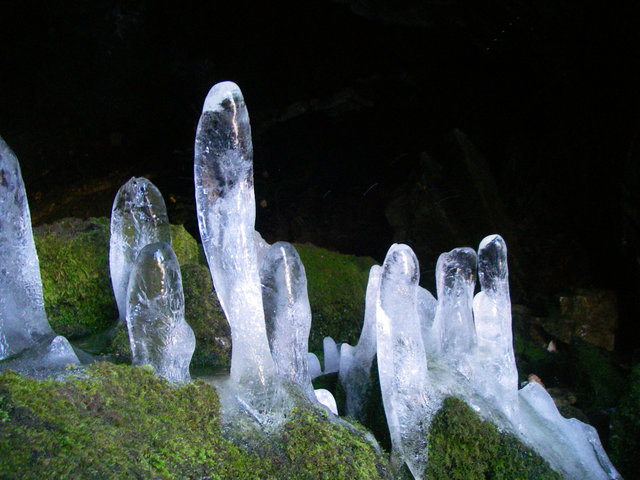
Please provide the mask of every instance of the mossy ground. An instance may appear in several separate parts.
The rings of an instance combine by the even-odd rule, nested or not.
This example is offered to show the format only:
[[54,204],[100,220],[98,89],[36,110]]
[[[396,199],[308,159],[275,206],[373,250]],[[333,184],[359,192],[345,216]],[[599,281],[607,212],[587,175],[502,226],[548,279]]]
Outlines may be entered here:
[[9,372],[0,375],[0,479],[76,478],[81,479],[285,479],[334,479],[347,480],[389,478],[386,460],[361,436],[347,430],[344,426],[328,421],[324,413],[314,409],[295,409],[278,435],[267,437],[265,446],[258,453],[224,438],[220,421],[218,394],[213,387],[202,382],[194,382],[178,388],[155,376],[149,368],[100,363],[92,366],[82,378],[69,378],[65,382],[39,381]]
[[475,413],[463,402],[455,398],[447,398],[444,403],[443,408],[436,414],[429,433],[429,463],[425,471],[425,480],[485,480],[489,479],[512,480],[522,479],[533,480],[562,480],[561,476],[555,472],[537,455],[513,436],[500,432],[492,425],[479,419]]

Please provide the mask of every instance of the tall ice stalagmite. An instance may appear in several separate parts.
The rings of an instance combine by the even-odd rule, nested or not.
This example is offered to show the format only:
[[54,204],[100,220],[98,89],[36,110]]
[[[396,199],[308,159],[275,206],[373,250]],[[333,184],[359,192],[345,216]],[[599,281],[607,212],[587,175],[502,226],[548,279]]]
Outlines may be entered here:
[[[198,221],[204,249],[211,272],[214,287],[231,329],[232,343],[231,382],[258,394],[276,374],[267,339],[256,247],[254,239],[255,212],[255,199],[253,185],[253,153],[249,118],[242,94],[238,86],[231,82],[222,82],[213,86],[206,97],[196,133],[194,171]],[[250,394],[245,401],[251,402]]]
[[414,253],[407,245],[395,244],[388,251],[382,267],[376,313],[377,321],[377,344],[378,368],[383,402],[393,448],[393,458],[395,462],[405,462],[416,479],[421,479],[427,462],[427,436],[432,417],[438,406],[434,399],[429,383],[426,354],[424,348],[420,323],[417,311],[417,290],[419,278],[419,265]]
[[53,338],[54,334],[49,324],[45,313],[39,264],[32,233],[31,220],[27,198],[18,160],[6,143],[0,137],[0,360],[33,346],[46,337]]

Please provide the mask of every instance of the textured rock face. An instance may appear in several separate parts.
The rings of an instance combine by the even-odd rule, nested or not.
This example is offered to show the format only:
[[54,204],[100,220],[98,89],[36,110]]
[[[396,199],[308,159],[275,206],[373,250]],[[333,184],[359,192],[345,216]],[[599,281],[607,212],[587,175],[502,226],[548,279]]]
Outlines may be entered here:
[[616,293],[612,291],[590,289],[592,290],[579,290],[573,295],[560,297],[561,315],[573,324],[573,335],[602,348],[612,351],[615,345],[615,333],[618,322],[618,314]]
[[0,139],[0,213],[0,280],[0,360],[34,345],[44,338],[53,334],[45,313],[39,264],[32,233],[30,213],[19,164],[15,155],[1,137]]
[[134,365],[151,365],[157,374],[176,382],[184,382],[190,379],[189,366],[195,347],[195,337],[193,331],[184,319],[184,299],[180,269],[177,259],[168,243],[160,242],[147,245],[140,252],[132,269],[127,292],[127,305],[126,318]]
[[114,200],[111,216],[111,231],[109,255],[109,261],[112,284],[118,307],[120,319],[124,319],[126,312],[126,295],[130,272],[139,252],[148,244],[159,242],[164,242],[171,244],[170,226],[163,197],[155,185],[145,178],[133,177],[119,189]]

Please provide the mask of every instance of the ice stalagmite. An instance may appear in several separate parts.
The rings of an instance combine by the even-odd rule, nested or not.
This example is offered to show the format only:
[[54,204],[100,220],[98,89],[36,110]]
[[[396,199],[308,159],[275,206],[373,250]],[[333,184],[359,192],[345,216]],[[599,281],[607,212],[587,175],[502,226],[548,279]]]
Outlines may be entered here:
[[45,313],[39,264],[32,233],[31,220],[25,189],[18,161],[15,155],[1,137],[0,140],[0,360],[32,346],[47,337],[53,338],[54,334],[49,324]]
[[358,342],[354,348],[347,344],[342,344],[340,357],[339,380],[345,392],[345,410],[347,415],[360,421],[364,420],[365,399],[370,382],[370,369],[377,349],[376,334],[376,301],[378,297],[382,267],[375,265],[370,269],[365,299],[365,310],[363,327]]
[[157,374],[175,382],[184,382],[190,379],[189,366],[195,347],[195,335],[184,319],[184,299],[180,269],[176,256],[168,243],[160,242],[145,246],[138,255],[132,270],[127,293],[127,308],[126,317],[134,365],[151,365]]
[[312,386],[307,363],[308,341],[311,325],[311,313],[308,296],[305,269],[295,248],[287,242],[276,242],[266,251],[260,271],[267,334],[270,348],[278,375],[299,384],[309,399],[315,402],[316,396]]
[[253,403],[253,396],[263,396],[265,387],[276,374],[267,339],[254,231],[255,217],[255,199],[253,185],[253,154],[249,118],[242,94],[237,85],[231,82],[222,82],[213,86],[206,97],[196,133],[194,171],[198,221],[204,249],[211,272],[214,287],[231,329],[232,345],[231,380],[235,385],[247,389],[244,402]]
[[621,478],[604,451],[597,434],[594,428],[574,418],[566,419],[558,411],[551,396],[541,385],[535,382],[531,382],[519,391],[522,430],[521,435],[524,441],[529,444],[556,470],[561,473],[565,478],[575,480],[616,480]]
[[476,253],[472,248],[455,248],[449,252],[441,254],[436,265],[436,284],[438,296],[438,302],[434,321],[442,330],[442,352],[449,363],[456,366],[460,372],[467,377],[471,375],[468,357],[476,343],[476,336],[472,311],[473,292],[475,287]]
[[138,255],[142,248],[151,243],[165,242],[171,245],[170,226],[163,197],[155,185],[145,178],[138,178],[132,177],[118,191],[114,200],[111,217],[111,229],[109,258],[111,279],[120,319],[124,321],[127,306],[126,301],[129,276]]
[[419,277],[418,262],[412,250],[406,245],[394,244],[387,253],[382,269],[376,312],[377,322],[377,344],[378,366],[382,396],[393,448],[394,461],[405,461],[415,479],[421,479],[427,462],[427,438],[428,428],[437,406],[430,387],[426,356],[422,340],[421,329],[417,313],[417,289]]
[[476,370],[474,375],[473,382],[479,394],[512,420],[516,417],[518,406],[518,375],[513,347],[507,259],[507,246],[500,235],[491,235],[482,240],[478,249],[478,276],[482,291],[475,296],[473,303],[473,311],[477,337],[478,357],[475,363]]
[[340,361],[340,347],[336,343],[331,337],[325,337],[323,341],[324,369],[323,374],[335,373],[339,371]]

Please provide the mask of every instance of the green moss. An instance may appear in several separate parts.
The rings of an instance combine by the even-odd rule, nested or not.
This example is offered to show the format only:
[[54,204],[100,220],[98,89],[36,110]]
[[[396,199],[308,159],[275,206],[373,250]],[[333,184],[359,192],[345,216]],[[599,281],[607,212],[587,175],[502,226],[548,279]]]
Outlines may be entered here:
[[611,460],[625,479],[640,478],[640,458],[638,454],[640,450],[640,363],[634,367],[629,377],[627,390],[612,416],[610,441],[611,449]]
[[193,264],[201,264],[206,265],[206,262],[202,248],[192,236],[187,231],[183,225],[171,225],[170,228],[171,233],[172,247],[180,265]]
[[117,309],[110,282],[108,261],[109,239],[109,220],[105,218],[97,218],[84,221],[72,218],[67,218],[50,225],[41,226],[34,229],[34,237],[39,259],[46,312],[51,326],[57,333],[71,338],[75,338],[107,329],[118,318]]
[[501,433],[492,425],[479,419],[475,413],[463,402],[455,398],[447,398],[444,403],[443,408],[436,414],[429,433],[429,463],[425,471],[425,479],[434,480],[478,480],[495,479],[512,480],[519,479],[559,480],[563,478],[551,469],[548,464],[513,436]]
[[207,267],[200,265],[188,264],[181,267],[184,294],[185,298],[185,319],[194,331],[196,338],[196,349],[190,365],[197,367],[204,366],[218,368],[228,368],[230,364],[231,341],[230,336],[230,329],[213,288],[210,273]]
[[338,343],[346,342],[352,344],[356,344],[362,327],[364,312],[364,301],[369,268],[376,263],[372,258],[341,254],[309,245],[294,244],[305,267],[307,277],[309,297],[313,320],[309,342],[309,351],[321,351],[323,337],[330,336]]
[[100,363],[92,366],[82,378],[69,378],[65,382],[39,381],[9,372],[0,375],[0,477],[10,479],[74,478],[83,479],[275,479],[369,479],[388,478],[386,459],[375,452],[362,434],[328,421],[322,412],[305,408],[293,411],[280,433],[269,437],[260,452],[247,448],[251,442],[235,443],[224,438],[219,415],[219,398],[214,388],[202,382],[195,382],[178,388],[155,376],[149,368]]

